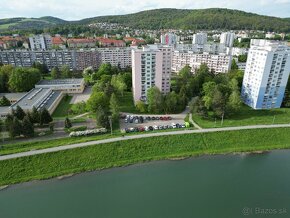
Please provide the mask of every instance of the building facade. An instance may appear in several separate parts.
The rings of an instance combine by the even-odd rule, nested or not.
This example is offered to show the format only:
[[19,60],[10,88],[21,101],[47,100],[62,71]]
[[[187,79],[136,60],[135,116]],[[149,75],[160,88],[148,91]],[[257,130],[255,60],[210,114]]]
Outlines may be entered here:
[[119,67],[123,69],[127,67],[131,67],[132,63],[132,59],[131,57],[132,53],[131,48],[126,47],[124,48],[121,47],[117,48],[102,48],[98,49],[98,51],[100,54],[102,63],[109,63],[113,66],[115,66]]
[[149,45],[145,46],[141,49],[136,48],[132,50],[132,71],[133,91],[134,99],[135,103],[140,100],[146,102],[147,100],[147,91],[152,87],[156,87],[164,94],[170,92],[171,65],[172,47],[168,46],[156,45]]
[[251,47],[249,51],[248,56],[245,72],[242,89],[242,97],[245,103],[246,104],[255,109],[263,109],[280,108],[284,97],[285,90],[288,80],[290,69],[290,48],[284,44],[279,42],[263,40],[251,40]]
[[213,71],[215,74],[226,73],[230,70],[232,60],[232,56],[224,54],[220,54],[200,53],[196,53],[192,51],[180,51],[176,50],[173,52],[172,61],[172,72],[177,73],[188,64],[191,68],[192,73],[195,73],[196,70],[200,68],[201,64],[206,64],[212,72]]
[[178,36],[176,34],[172,33],[167,33],[165,34],[161,34],[160,39],[161,44],[166,45],[173,45],[177,44],[178,40]]
[[235,33],[229,32],[225,32],[221,34],[220,38],[220,42],[221,44],[225,44],[226,47],[232,47],[234,43],[235,35]]
[[52,37],[50,35],[46,34],[42,35],[34,35],[30,37],[29,38],[30,46],[31,50],[35,51],[40,50],[48,50],[52,48]]
[[197,33],[193,35],[192,44],[203,45],[207,43],[207,33]]

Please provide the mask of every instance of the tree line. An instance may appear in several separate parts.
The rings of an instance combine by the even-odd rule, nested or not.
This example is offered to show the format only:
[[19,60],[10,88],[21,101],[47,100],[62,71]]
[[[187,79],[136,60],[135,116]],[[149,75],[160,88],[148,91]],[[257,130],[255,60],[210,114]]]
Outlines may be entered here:
[[31,112],[26,112],[19,106],[18,106],[14,109],[13,109],[11,114],[8,114],[6,118],[4,123],[5,127],[9,134],[11,138],[19,137],[20,136],[29,137],[33,137],[35,133],[34,129],[35,125],[38,125],[43,126],[43,125],[51,123],[53,120],[47,109],[45,108],[38,110],[34,107],[33,108]]

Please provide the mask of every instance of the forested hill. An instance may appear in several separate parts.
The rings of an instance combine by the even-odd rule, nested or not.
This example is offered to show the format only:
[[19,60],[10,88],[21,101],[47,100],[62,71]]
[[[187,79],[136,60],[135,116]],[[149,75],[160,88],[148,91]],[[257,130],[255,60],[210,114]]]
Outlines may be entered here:
[[213,9],[199,9],[195,10],[179,9],[160,9],[144,11],[137,13],[125,15],[107,16],[103,16],[85,19],[78,21],[67,21],[53,17],[31,18],[22,18],[0,19],[0,31],[11,30],[23,30],[40,29],[52,27],[57,27],[62,28],[68,24],[70,26],[79,26],[83,27],[88,24],[99,22],[106,22],[117,23],[134,28],[147,29],[153,29],[157,30],[162,29],[206,29],[211,30],[216,29],[241,30],[239,29],[272,31],[285,32],[290,32],[290,18],[282,18],[265,16],[236,10],[212,8]]
[[123,24],[134,28],[153,29],[165,29],[163,28],[185,29],[236,29],[234,30],[243,29],[261,30],[272,31],[277,31],[290,32],[290,19],[286,19],[259,15],[257,14],[249,13],[237,10],[223,9],[214,8],[210,9],[187,10],[181,9],[160,9],[145,11],[133,14],[112,16],[104,16],[86,19],[79,21],[79,23],[86,24],[96,22],[110,22]]

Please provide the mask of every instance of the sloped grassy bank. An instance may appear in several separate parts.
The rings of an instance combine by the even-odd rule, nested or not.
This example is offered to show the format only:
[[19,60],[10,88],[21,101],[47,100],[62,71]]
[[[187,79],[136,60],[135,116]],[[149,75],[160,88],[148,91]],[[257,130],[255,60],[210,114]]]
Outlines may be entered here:
[[274,149],[285,149],[290,148],[290,128],[278,128],[274,129],[265,129],[245,130],[221,132],[201,133],[145,138],[92,146],[32,156],[2,161],[0,161],[0,186],[40,179],[46,179],[63,175],[113,167],[122,166],[154,160],[168,159],[195,156],[207,154],[223,154],[241,152],[247,152],[266,151]]

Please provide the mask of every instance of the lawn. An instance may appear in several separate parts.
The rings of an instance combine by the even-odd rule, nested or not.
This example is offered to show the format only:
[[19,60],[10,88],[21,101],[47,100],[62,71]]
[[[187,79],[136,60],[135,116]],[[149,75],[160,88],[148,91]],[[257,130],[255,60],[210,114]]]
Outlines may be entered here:
[[64,96],[58,106],[54,112],[52,116],[54,118],[63,118],[67,116],[68,116],[68,112],[71,107],[71,103],[70,105],[71,99],[74,97],[70,96]]
[[120,105],[120,110],[121,112],[134,113],[141,113],[137,111],[135,105],[134,106],[133,93],[131,92],[124,92],[124,95],[123,96],[119,95],[118,97],[118,101]]
[[259,125],[282,124],[286,124],[290,123],[290,108],[286,108],[267,110],[256,110],[252,109],[249,107],[244,105],[239,111],[230,117],[229,118],[225,118],[224,121],[223,125],[221,125],[221,119],[217,119],[215,123],[215,118],[212,118],[204,119],[197,115],[198,114],[193,114],[193,120],[199,125],[204,128],[225,127],[240,126],[255,125]]
[[62,175],[87,171],[127,165],[147,161],[175,158],[188,157],[207,154],[215,154],[241,152],[245,152],[262,151],[274,149],[283,149],[290,148],[290,128],[279,128],[275,129],[245,130],[236,131],[189,134],[146,138],[97,145],[51,153],[0,161],[0,186],[10,184],[28,181],[38,179],[46,179]]

